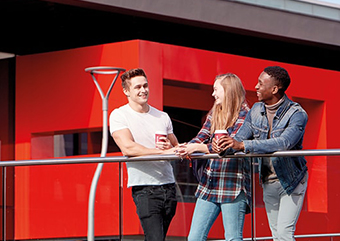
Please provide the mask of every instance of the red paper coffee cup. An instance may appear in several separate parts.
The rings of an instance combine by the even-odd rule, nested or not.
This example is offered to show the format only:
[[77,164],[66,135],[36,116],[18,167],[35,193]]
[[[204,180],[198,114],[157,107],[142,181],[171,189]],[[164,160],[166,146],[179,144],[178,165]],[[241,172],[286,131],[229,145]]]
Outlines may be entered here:
[[160,142],[164,142],[166,141],[159,138],[161,137],[167,137],[167,133],[166,133],[162,131],[157,131],[155,134],[155,143]]
[[216,130],[214,134],[215,134],[215,138],[218,140],[220,138],[225,135],[228,136],[228,132],[225,130]]

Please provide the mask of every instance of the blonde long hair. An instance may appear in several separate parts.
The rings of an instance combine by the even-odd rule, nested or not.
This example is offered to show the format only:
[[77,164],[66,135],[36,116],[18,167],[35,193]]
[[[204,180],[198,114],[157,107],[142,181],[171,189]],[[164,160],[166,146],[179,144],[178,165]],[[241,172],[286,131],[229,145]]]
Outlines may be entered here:
[[234,124],[238,118],[240,110],[241,110],[242,106],[245,102],[245,90],[240,79],[237,75],[230,73],[225,74],[216,76],[215,81],[221,78],[221,84],[224,90],[224,98],[220,105],[215,103],[212,109],[211,133],[215,133],[215,130],[221,129],[225,129],[225,130],[234,125]]

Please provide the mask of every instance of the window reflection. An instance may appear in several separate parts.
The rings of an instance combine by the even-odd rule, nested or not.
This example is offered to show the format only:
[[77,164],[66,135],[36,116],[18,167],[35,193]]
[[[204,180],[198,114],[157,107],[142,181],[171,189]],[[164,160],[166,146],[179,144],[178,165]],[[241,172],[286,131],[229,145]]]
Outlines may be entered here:
[[[82,155],[101,154],[102,131],[96,130],[89,130],[87,131],[76,131],[72,132],[68,131],[64,133],[60,132],[55,134],[46,133],[33,134],[31,141],[31,158],[35,159],[56,158]],[[109,134],[108,149],[107,153],[119,152],[119,149]]]
[[[187,142],[196,136],[205,120],[206,115],[208,111],[197,110],[182,108],[168,107],[164,107],[163,110],[168,113],[172,121],[175,135],[178,139],[179,143]],[[192,169],[190,166],[189,160],[185,160],[181,161],[176,161],[172,162],[175,177],[178,185],[182,203],[183,202],[196,202],[196,197],[194,196],[197,186],[198,182],[192,173]]]

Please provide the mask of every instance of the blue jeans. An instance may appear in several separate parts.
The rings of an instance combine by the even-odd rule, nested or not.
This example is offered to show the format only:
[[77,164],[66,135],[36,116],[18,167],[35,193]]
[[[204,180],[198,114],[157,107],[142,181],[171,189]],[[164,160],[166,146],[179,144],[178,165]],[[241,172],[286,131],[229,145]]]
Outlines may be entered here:
[[239,195],[233,202],[229,203],[215,203],[203,200],[199,198],[197,199],[190,230],[188,238],[188,241],[205,241],[212,226],[221,211],[225,233],[225,240],[243,240],[243,229],[245,214],[246,213],[247,201],[245,193],[242,191]]
[[171,221],[175,214],[176,210],[177,203],[176,194],[176,189],[175,184],[164,184],[166,185],[144,186],[136,186],[132,187],[132,196],[136,206],[138,215],[143,229],[146,241],[160,241],[165,240],[166,235]]

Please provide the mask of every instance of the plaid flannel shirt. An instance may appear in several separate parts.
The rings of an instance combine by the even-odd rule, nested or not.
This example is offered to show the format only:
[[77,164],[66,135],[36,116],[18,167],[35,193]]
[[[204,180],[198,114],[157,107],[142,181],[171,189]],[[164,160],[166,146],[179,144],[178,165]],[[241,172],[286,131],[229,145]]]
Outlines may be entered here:
[[[247,197],[249,205],[251,200],[250,191],[250,161],[244,158],[239,159],[237,158],[222,158],[220,159],[209,159],[205,168],[203,174],[196,191],[195,196],[204,200],[216,203],[225,203],[232,202],[240,193],[243,189]],[[208,115],[202,128],[199,132],[196,137],[191,140],[190,143],[203,143],[207,144],[209,151],[213,153],[211,142],[214,136],[210,134],[212,113],[210,112]],[[243,123],[249,109],[248,105],[244,103],[240,111],[238,119],[233,126],[227,129],[228,133],[231,137],[234,137],[236,133]]]

